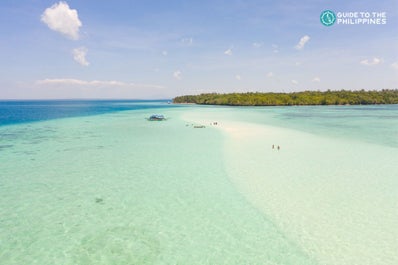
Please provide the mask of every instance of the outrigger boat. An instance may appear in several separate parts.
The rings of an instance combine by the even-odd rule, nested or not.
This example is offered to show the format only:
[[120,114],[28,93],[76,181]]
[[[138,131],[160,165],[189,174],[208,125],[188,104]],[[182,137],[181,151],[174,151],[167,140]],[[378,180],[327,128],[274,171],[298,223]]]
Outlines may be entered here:
[[165,115],[153,114],[155,115],[151,115],[148,119],[150,121],[162,121],[167,119],[163,116]]

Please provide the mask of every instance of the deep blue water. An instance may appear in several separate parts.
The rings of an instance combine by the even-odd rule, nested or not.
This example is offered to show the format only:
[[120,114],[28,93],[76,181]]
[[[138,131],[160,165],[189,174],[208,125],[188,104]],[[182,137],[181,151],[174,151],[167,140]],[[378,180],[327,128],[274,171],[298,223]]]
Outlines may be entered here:
[[62,118],[85,116],[102,114],[119,111],[145,109],[158,108],[164,108],[177,107],[174,105],[167,104],[169,100],[158,100],[154,101],[142,100],[26,100],[24,101],[10,100],[0,101],[0,126],[5,125],[16,124],[30,122]]

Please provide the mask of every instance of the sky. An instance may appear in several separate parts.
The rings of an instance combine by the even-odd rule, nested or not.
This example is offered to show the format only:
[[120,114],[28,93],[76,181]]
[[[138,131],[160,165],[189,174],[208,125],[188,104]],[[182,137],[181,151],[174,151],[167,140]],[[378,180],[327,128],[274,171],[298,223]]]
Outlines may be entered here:
[[[110,1],[86,0],[49,1],[45,0],[1,0],[0,8],[0,99],[76,99],[80,98],[101,99],[166,99],[181,95],[215,92],[219,93],[240,92],[288,92],[310,90],[374,90],[398,88],[398,0],[356,1],[304,0],[300,1],[236,0],[195,0],[187,1],[167,0],[114,0]],[[320,15],[325,9],[346,16],[361,12],[378,13],[385,12],[386,24],[336,24],[325,27],[320,20]]]

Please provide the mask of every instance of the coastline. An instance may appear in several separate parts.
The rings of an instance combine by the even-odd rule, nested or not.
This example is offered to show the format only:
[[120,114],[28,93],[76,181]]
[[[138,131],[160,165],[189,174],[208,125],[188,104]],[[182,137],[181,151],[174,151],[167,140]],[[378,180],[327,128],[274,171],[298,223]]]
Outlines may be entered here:
[[207,93],[196,95],[187,95],[175,97],[173,100],[174,103],[196,103],[204,105],[217,105],[240,106],[297,106],[301,105],[306,106],[329,105],[367,105],[390,104],[398,104],[398,89],[384,89],[382,90],[360,90],[356,91],[346,90],[328,90],[324,92],[318,91],[310,91],[283,93],[265,92],[230,93],[223,94],[215,93]]

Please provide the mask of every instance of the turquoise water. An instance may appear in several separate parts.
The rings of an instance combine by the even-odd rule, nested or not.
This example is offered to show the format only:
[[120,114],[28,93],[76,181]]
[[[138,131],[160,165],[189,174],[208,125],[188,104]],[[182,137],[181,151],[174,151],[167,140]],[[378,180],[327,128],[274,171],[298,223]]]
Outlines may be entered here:
[[[160,110],[169,120],[162,122],[148,122],[145,118],[154,113],[158,113],[160,109],[145,109],[10,125],[0,127],[0,264],[398,264],[398,232],[398,163],[396,106],[387,106],[381,110],[371,109],[312,107],[298,109],[290,108],[234,108],[187,106],[178,108],[164,108]],[[272,144],[281,146],[281,150],[272,149]],[[193,125],[207,125],[197,130]],[[209,125],[216,120],[219,125]]]

